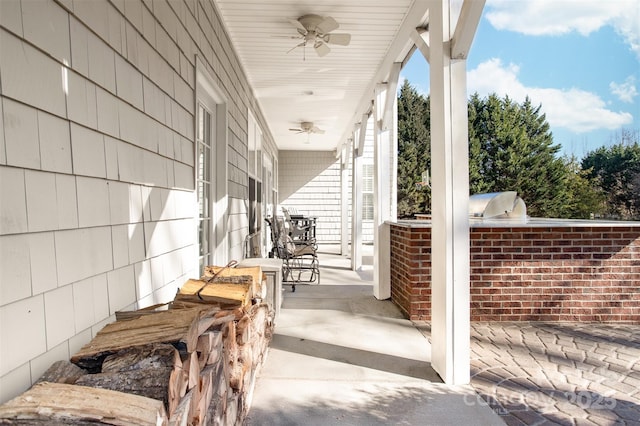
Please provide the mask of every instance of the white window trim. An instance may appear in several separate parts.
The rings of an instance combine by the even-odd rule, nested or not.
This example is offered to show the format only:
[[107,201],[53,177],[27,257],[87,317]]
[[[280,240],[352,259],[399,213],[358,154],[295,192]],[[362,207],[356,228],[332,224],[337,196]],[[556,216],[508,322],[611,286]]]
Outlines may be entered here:
[[[198,102],[203,98],[208,98],[216,104],[214,141],[212,145],[212,158],[216,161],[213,175],[215,194],[211,215],[213,224],[210,239],[214,265],[223,265],[227,263],[229,258],[228,219],[228,123],[228,100],[217,85],[200,57],[196,55],[196,62],[195,73],[196,87],[194,111],[197,111]],[[197,149],[194,149],[194,184],[197,174]],[[196,211],[195,218],[199,216],[197,210],[198,204],[196,201],[195,206]],[[195,243],[195,245],[196,254],[200,251]],[[198,125],[194,115],[194,126]],[[194,133],[194,148],[196,147]],[[198,241],[197,234],[194,241]],[[198,265],[196,256],[196,270]],[[194,227],[194,232],[198,228]]]

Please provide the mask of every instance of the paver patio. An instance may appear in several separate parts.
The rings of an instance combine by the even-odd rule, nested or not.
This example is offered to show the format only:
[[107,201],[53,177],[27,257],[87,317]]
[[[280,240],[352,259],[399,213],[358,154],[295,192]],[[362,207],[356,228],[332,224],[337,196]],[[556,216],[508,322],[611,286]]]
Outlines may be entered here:
[[[555,323],[472,323],[471,338],[471,384],[479,396],[473,403],[488,404],[509,425],[640,425],[640,325]],[[430,337],[428,323],[416,323],[426,336]]]

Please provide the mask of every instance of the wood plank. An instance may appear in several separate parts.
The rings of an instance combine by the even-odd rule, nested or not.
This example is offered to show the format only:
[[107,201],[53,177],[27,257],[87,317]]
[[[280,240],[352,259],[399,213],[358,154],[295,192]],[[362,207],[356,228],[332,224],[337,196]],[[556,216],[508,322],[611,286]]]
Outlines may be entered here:
[[93,340],[81,348],[79,352],[71,357],[71,362],[92,372],[98,372],[105,357],[120,350],[135,346],[140,346],[153,343],[179,343],[186,346],[186,352],[192,352],[196,347],[199,330],[210,327],[216,320],[213,316],[218,309],[209,311],[205,304],[200,308],[184,309],[161,311],[151,315],[144,316],[129,320],[110,323],[97,333]]
[[0,423],[13,424],[104,424],[122,426],[147,426],[168,425],[168,420],[164,406],[161,401],[136,395],[102,389],[97,389],[67,384],[43,382],[35,385],[29,390],[6,403],[0,406]]

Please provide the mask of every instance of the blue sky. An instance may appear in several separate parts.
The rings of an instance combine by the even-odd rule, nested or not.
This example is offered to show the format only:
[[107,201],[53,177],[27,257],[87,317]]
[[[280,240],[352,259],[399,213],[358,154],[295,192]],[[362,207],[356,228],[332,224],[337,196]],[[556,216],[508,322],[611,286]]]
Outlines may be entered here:
[[[535,106],[541,104],[554,136],[554,143],[562,145],[562,155],[576,155],[580,160],[587,152],[616,141],[622,129],[636,131],[640,130],[640,0],[487,0],[468,60],[468,94],[478,92],[482,97],[494,92],[521,102],[528,94]],[[428,94],[429,88],[428,64],[418,51],[400,74],[422,93]]]

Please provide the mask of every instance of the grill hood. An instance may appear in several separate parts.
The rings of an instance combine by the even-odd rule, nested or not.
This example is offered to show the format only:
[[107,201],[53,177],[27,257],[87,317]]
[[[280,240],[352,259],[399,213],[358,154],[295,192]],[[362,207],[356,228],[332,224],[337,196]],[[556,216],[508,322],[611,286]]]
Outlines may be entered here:
[[469,199],[469,215],[474,218],[491,219],[526,219],[526,206],[523,200],[518,196],[516,191],[502,191],[504,192],[485,193],[472,195]]

